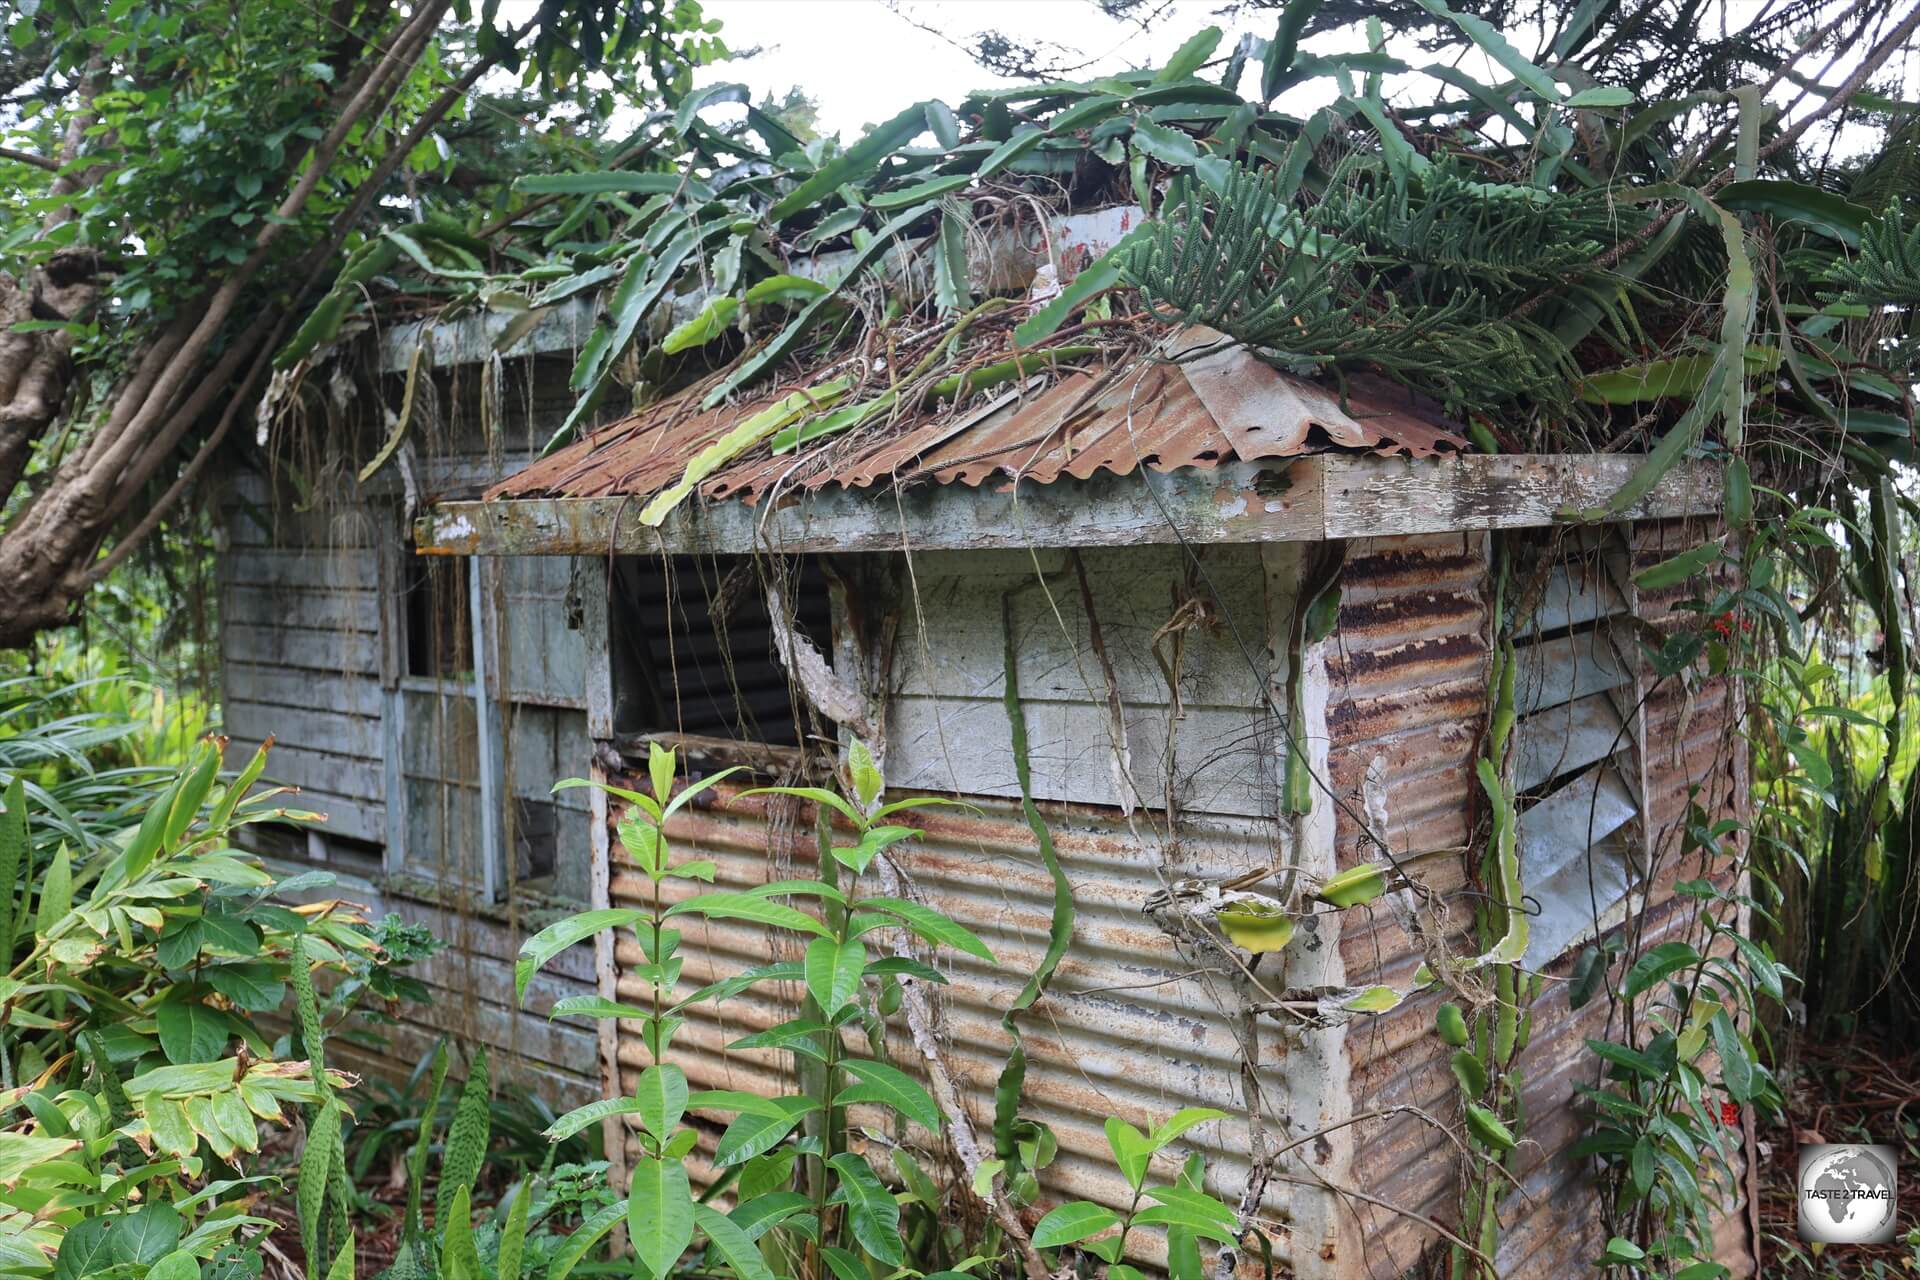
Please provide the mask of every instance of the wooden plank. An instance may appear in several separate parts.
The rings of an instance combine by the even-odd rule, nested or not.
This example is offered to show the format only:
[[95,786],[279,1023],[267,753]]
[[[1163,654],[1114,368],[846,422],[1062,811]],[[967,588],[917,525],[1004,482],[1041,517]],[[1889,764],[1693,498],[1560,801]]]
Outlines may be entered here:
[[[295,747],[277,743],[269,753],[264,779],[269,784],[291,785],[376,804],[381,802],[385,790],[379,761]],[[261,745],[260,741],[235,738],[233,747],[249,756]]]
[[1529,791],[1551,778],[1569,773],[1634,745],[1634,735],[1623,731],[1622,720],[1610,694],[1602,692],[1539,711],[1518,719],[1517,750],[1513,781],[1517,791]]
[[225,696],[230,699],[293,708],[326,708],[346,714],[375,718],[382,712],[378,680],[370,676],[325,675],[229,661],[224,668]]
[[[1124,705],[1165,705],[1171,696],[1163,666],[1174,646],[1159,635],[1179,609],[1193,571],[1189,553],[1178,547],[1143,547],[1135,549],[1091,548],[1079,554],[1095,606],[1091,622],[1067,551],[997,551],[916,555],[894,588],[901,625],[894,647],[894,686],[902,692],[999,701],[1004,687],[1005,605],[1010,592],[1020,691],[1024,698],[1107,703],[1106,678],[1092,641],[1095,622]],[[1181,633],[1180,697],[1187,704],[1223,707],[1259,706],[1272,665],[1262,638],[1267,607],[1265,571],[1255,547],[1217,547],[1200,552],[1205,575],[1192,584],[1207,619]],[[1245,637],[1254,663],[1235,638]]]
[[615,733],[609,616],[608,563],[602,558],[576,560],[581,588],[582,629],[580,638],[583,655],[583,688],[587,736],[593,740],[610,741]]
[[[1268,467],[1236,462],[1214,468],[1059,479],[1048,485],[889,488],[849,491],[829,486],[771,512],[734,502],[684,505],[657,530],[639,524],[639,504],[623,497],[439,503],[416,521],[416,542],[425,552],[447,554],[549,555],[859,551],[1276,542],[1553,525],[1605,500],[1625,483],[1641,459],[1634,455],[1464,456],[1423,460],[1323,453]],[[1709,464],[1678,466],[1622,520],[1714,512],[1720,500],[1720,482]]]
[[1238,462],[1209,471],[1101,473],[1084,482],[1065,478],[1046,485],[1027,483],[1010,492],[999,487],[927,486],[849,491],[828,487],[771,512],[734,502],[683,505],[658,531],[639,524],[640,504],[621,498],[438,504],[416,522],[416,541],[423,551],[452,554],[569,555],[719,553],[1015,548],[1294,540],[1321,536],[1315,469],[1304,460],[1272,471]]
[[[1630,478],[1644,460],[1640,455],[1466,455],[1424,460],[1329,454],[1317,458],[1324,469],[1325,536],[1332,538],[1549,526],[1567,522],[1576,512],[1603,506]],[[1675,466],[1644,500],[1618,517],[1627,520],[1718,512],[1721,500],[1719,471],[1705,463]]]
[[286,586],[303,588],[378,590],[379,582],[376,553],[365,548],[321,549],[260,549],[244,548],[227,551],[220,560],[222,578],[236,585]]
[[278,743],[322,749],[338,755],[377,761],[381,756],[381,730],[377,719],[346,714],[321,707],[296,708],[266,704],[230,696],[222,702],[224,732],[233,738],[260,741],[272,734]]
[[378,516],[367,507],[351,507],[330,511],[296,512],[289,509],[274,510],[263,486],[251,487],[236,486],[237,494],[246,501],[230,500],[225,509],[225,523],[229,548],[271,549],[278,548],[329,550],[353,548],[370,549],[378,544]]
[[[1129,786],[1116,774],[1108,708],[1092,703],[1036,700],[1022,697],[1034,798],[1091,804],[1163,806],[1167,779],[1165,706],[1128,704],[1125,709]],[[888,702],[888,784],[907,790],[1015,797],[1020,794],[1012,760],[1010,724],[1001,699],[959,699],[896,695]],[[1277,721],[1257,705],[1233,708],[1189,707],[1175,727],[1175,778],[1183,809],[1198,813],[1264,816],[1275,810],[1274,762],[1281,749]]]
[[283,800],[287,807],[326,814],[322,830],[354,839],[378,842],[384,838],[385,824],[383,806],[377,802],[331,794],[320,790],[303,788],[299,795]]
[[367,632],[233,622],[222,628],[222,651],[227,660],[340,674],[374,673],[380,669],[380,640]]
[[380,625],[379,600],[373,592],[310,590],[290,585],[268,589],[255,586],[235,586],[223,591],[223,618],[227,623],[250,622],[261,625],[286,625],[309,628],[377,632]]

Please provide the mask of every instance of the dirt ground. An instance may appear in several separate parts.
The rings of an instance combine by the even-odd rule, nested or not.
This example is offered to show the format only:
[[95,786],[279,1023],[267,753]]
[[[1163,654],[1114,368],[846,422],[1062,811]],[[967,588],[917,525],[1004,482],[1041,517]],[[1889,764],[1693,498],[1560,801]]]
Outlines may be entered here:
[[1902,1235],[1920,1228],[1920,1046],[1894,1046],[1868,1039],[1814,1041],[1800,1037],[1791,1046],[1784,1084],[1790,1109],[1783,1123],[1762,1128],[1760,1171],[1761,1277],[1884,1278],[1920,1275],[1920,1247],[1900,1239],[1889,1245],[1811,1246],[1799,1240],[1795,1224],[1798,1145],[1805,1143],[1874,1143],[1894,1146],[1899,1160],[1900,1204],[1897,1229]]

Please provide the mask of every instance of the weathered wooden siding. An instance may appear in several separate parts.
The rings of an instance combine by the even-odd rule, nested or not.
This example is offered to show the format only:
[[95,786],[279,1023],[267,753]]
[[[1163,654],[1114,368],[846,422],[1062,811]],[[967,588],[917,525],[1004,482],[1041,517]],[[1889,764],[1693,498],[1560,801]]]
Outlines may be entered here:
[[[1272,661],[1268,645],[1268,574],[1257,547],[1200,548],[1196,564],[1182,548],[1091,549],[1077,553],[1087,587],[1068,552],[994,552],[918,554],[896,574],[900,624],[887,724],[889,776],[901,789],[1018,796],[1004,701],[1009,603],[1036,798],[1163,808],[1170,782],[1181,807],[1212,814],[1270,816],[1276,807],[1277,720],[1266,704]],[[1179,716],[1167,731],[1176,694],[1167,681],[1177,662]],[[1114,742],[1115,702],[1125,723],[1124,743]]]
[[[1354,542],[1343,580],[1342,608],[1329,659],[1329,766],[1335,790],[1349,805],[1339,813],[1337,848],[1342,866],[1369,859],[1357,817],[1384,802],[1387,842],[1410,871],[1444,894],[1465,886],[1464,846],[1482,805],[1472,770],[1484,725],[1489,664],[1488,553],[1483,535],[1438,535]],[[1646,677],[1591,633],[1558,631],[1625,605],[1660,625],[1684,590],[1649,599],[1618,598],[1631,572],[1701,541],[1673,527],[1635,530],[1631,563],[1621,554],[1617,579],[1584,579],[1556,600],[1551,588],[1534,632],[1560,635],[1522,663],[1521,709],[1533,708],[1536,730],[1562,729],[1560,752],[1522,733],[1519,771],[1534,785],[1610,756],[1608,788],[1624,783],[1637,816],[1623,834],[1640,865],[1653,849],[1653,881],[1601,920],[1611,931],[1629,908],[1648,904],[1642,946],[1679,934],[1691,920],[1690,902],[1673,897],[1672,884],[1703,869],[1676,865],[1688,786],[1718,781],[1723,789],[1707,802],[1725,804],[1729,754],[1725,736],[1728,690],[1716,682],[1689,700],[1666,688],[1648,700],[1641,727],[1620,739],[1616,711],[1643,687]],[[1523,1060],[1525,1131],[1516,1171],[1526,1195],[1511,1195],[1503,1205],[1500,1274],[1510,1280],[1551,1280],[1581,1272],[1604,1245],[1590,1164],[1564,1154],[1583,1130],[1572,1104],[1574,1085],[1599,1075],[1584,1038],[1612,1034],[1605,1000],[1570,1012],[1564,983],[1579,946],[1549,963]],[[1350,1029],[1346,1044],[1355,1112],[1411,1106],[1449,1122],[1458,1120],[1457,1090],[1432,1023],[1437,994]],[[1458,1152],[1448,1137],[1409,1112],[1361,1128],[1353,1184],[1395,1207],[1448,1223],[1457,1221]],[[1406,1214],[1354,1200],[1348,1239],[1354,1275],[1403,1275],[1436,1237]],[[1422,958],[1415,944],[1384,910],[1373,926],[1349,929],[1341,943],[1351,980],[1406,985]],[[1536,843],[1584,836],[1589,810],[1558,826],[1549,821],[1556,796],[1537,801]],[[1741,1276],[1754,1269],[1737,1208],[1723,1224],[1723,1261]],[[1467,950],[1468,902],[1456,896],[1448,923],[1454,951]],[[1647,743],[1644,784],[1638,777],[1641,743]],[[1577,783],[1561,794],[1588,795]],[[1385,784],[1369,787],[1369,769]],[[1593,701],[1608,690],[1623,698]]]
[[[319,843],[346,879],[338,894],[368,904],[373,919],[392,913],[426,924],[447,948],[414,971],[435,994],[431,1005],[400,1007],[385,1054],[341,1045],[347,1066],[391,1077],[404,1076],[441,1035],[490,1050],[498,1077],[564,1108],[599,1094],[599,1075],[593,1031],[546,1020],[553,1000],[594,990],[590,961],[565,956],[534,981],[525,1012],[513,1009],[511,969],[521,939],[552,918],[556,900],[584,903],[590,829],[584,792],[549,794],[554,781],[589,771],[584,711],[584,646],[568,619],[569,563],[560,559],[489,565],[487,606],[500,620],[496,639],[511,698],[495,717],[513,806],[505,821],[513,851],[498,880],[508,886],[531,871],[529,839],[554,863],[537,884],[495,904],[461,888],[480,879],[479,735],[470,679],[409,676],[404,630],[403,486],[397,462],[357,489],[337,458],[311,477],[322,497],[303,512],[288,488],[276,495],[258,473],[242,472],[227,481],[220,555],[224,720],[239,752],[274,734],[269,777],[301,787],[300,803],[326,814],[325,834],[365,844]],[[439,374],[407,439],[422,496],[491,480],[524,464],[571,403],[565,358],[506,362],[495,406],[482,414],[479,365]],[[363,420],[343,431],[344,452],[370,458],[383,433]],[[277,855],[304,853],[304,836],[293,831],[273,849]],[[382,391],[397,405],[399,382],[389,378]],[[375,407],[365,398],[350,413]]]
[[306,802],[329,813],[328,829],[356,840],[384,842],[386,817],[382,769],[380,633],[382,617],[375,527],[361,511],[331,515],[276,511],[263,482],[243,476],[235,479],[227,511],[225,551],[219,558],[224,723],[238,751],[250,751],[272,734],[280,741],[271,756],[270,778],[302,788]]

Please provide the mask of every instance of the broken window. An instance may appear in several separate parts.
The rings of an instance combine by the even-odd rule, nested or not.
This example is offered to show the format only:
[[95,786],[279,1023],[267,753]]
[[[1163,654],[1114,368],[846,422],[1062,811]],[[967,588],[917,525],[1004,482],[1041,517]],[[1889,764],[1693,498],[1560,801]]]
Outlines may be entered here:
[[407,674],[415,677],[470,679],[474,667],[468,561],[464,558],[417,555],[409,539],[403,555],[403,620]]
[[[817,557],[690,556],[634,557],[617,560],[609,583],[610,637],[616,739],[629,748],[650,735],[674,735],[796,747],[813,729],[788,678],[775,628],[792,628],[792,639],[809,644],[831,662],[831,610],[827,579]],[[776,618],[769,607],[776,597],[786,616]]]
[[1534,911],[1525,966],[1540,969],[1577,941],[1606,928],[1642,872],[1640,830],[1641,787],[1633,722],[1635,709],[1634,649],[1626,625],[1614,623],[1628,608],[1626,551],[1616,535],[1610,532],[1587,538],[1519,537],[1508,542],[1513,555],[1508,589],[1522,612],[1514,634],[1516,739],[1513,783],[1519,793],[1518,843],[1522,877]]

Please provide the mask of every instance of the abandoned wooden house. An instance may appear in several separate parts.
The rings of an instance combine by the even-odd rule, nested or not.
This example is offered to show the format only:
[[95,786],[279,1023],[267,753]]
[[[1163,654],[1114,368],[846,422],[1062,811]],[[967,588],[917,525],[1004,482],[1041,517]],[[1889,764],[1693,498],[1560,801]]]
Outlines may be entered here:
[[[956,413],[904,414],[887,429],[778,453],[763,443],[702,475],[701,450],[791,389],[710,410],[670,397],[517,471],[562,417],[568,332],[559,316],[499,361],[478,320],[390,336],[383,349],[394,377],[422,347],[439,369],[443,446],[337,516],[277,510],[267,481],[237,484],[225,555],[228,727],[242,741],[278,734],[273,766],[332,818],[293,853],[359,876],[378,907],[426,918],[453,944],[429,971],[447,1009],[398,1030],[392,1052],[404,1071],[440,1027],[486,1041],[557,1106],[628,1090],[646,1058],[636,1036],[544,1016],[561,994],[635,994],[638,950],[605,934],[538,979],[525,1014],[512,1006],[511,954],[552,903],[615,905],[638,897],[600,792],[548,792],[556,778],[641,773],[649,741],[673,743],[695,772],[746,764],[755,780],[824,777],[849,736],[873,747],[892,792],[964,796],[971,808],[918,810],[925,838],[895,850],[909,889],[985,938],[999,963],[957,962],[941,1008],[951,1068],[984,1115],[1009,1044],[1000,1017],[1047,947],[1053,886],[1024,813],[1005,693],[1016,681],[1034,802],[1072,885],[1073,943],[1043,999],[1021,1016],[1030,1061],[1024,1106],[1059,1138],[1045,1194],[1124,1204],[1126,1187],[1104,1155],[1104,1117],[1143,1121],[1198,1102],[1230,1114],[1186,1135],[1229,1202],[1258,1160],[1279,1259],[1297,1276],[1401,1276],[1458,1220],[1455,1082],[1433,1024],[1447,948],[1470,954],[1484,796],[1477,776],[1503,592],[1526,599],[1515,627],[1519,862],[1530,926],[1524,966],[1541,974],[1524,1055],[1525,1135],[1501,1212],[1500,1275],[1569,1275],[1603,1246],[1575,1100],[1606,1005],[1570,1009],[1566,978],[1584,944],[1626,926],[1652,940],[1685,926],[1692,903],[1674,884],[1712,871],[1680,853],[1688,810],[1734,804],[1738,754],[1725,751],[1733,694],[1720,682],[1656,682],[1645,653],[1680,596],[1637,588],[1634,572],[1698,543],[1719,502],[1718,481],[1682,466],[1621,519],[1569,527],[1564,513],[1605,503],[1637,459],[1475,455],[1438,415],[1384,384],[1338,393],[1283,374],[1201,330],[1172,331],[1124,367],[1041,371]],[[1384,857],[1411,883],[1359,910],[1310,912],[1285,950],[1245,967],[1202,937],[1184,903],[1227,887],[1276,893]],[[750,886],[814,856],[811,814],[732,780],[676,820],[728,885]],[[780,1059],[726,1045],[791,1013],[748,997],[678,1039],[694,1088],[769,1088]],[[799,952],[759,927],[711,921],[689,930],[687,984]],[[1380,987],[1411,994],[1385,1013],[1302,1008],[1286,996]],[[1736,1187],[1719,1226],[1723,1263],[1753,1274],[1751,1230]]]

